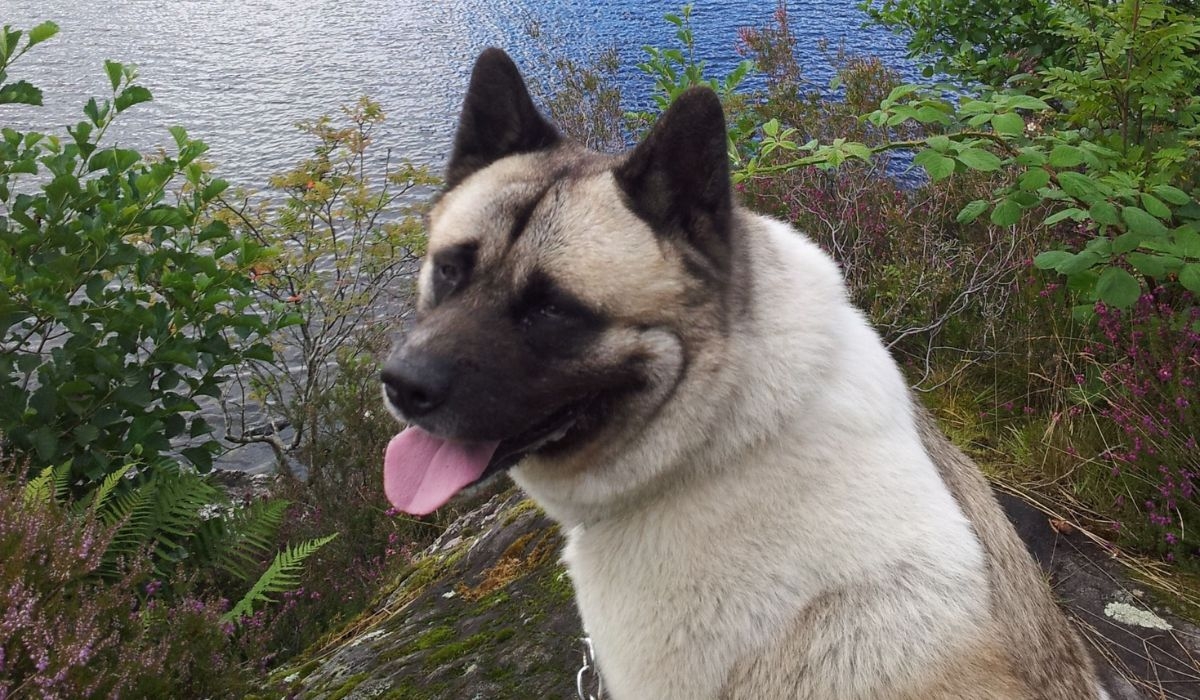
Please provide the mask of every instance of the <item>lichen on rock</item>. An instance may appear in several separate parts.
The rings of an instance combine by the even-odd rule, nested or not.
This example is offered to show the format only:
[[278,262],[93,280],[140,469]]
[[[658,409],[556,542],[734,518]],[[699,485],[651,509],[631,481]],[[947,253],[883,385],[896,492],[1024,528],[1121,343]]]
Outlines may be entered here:
[[572,601],[570,581],[558,560],[562,542],[556,525],[516,490],[508,490],[454,522],[364,614],[301,661],[279,672],[279,677],[294,677],[290,690],[293,696],[317,700],[473,698],[563,697],[572,692],[579,655],[580,623]]

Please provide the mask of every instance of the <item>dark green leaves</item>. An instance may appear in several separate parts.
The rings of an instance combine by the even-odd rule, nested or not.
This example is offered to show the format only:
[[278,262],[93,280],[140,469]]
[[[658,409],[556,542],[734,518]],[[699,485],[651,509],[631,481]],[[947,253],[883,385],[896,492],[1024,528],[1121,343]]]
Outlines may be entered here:
[[1093,220],[1099,223],[1107,225],[1117,225],[1120,221],[1116,209],[1111,203],[1102,200],[1094,203],[1089,209],[1089,214]]
[[1122,209],[1121,216],[1127,225],[1130,231],[1143,236],[1160,236],[1165,234],[1167,230],[1164,224],[1143,210],[1133,206],[1127,206]]
[[1179,274],[1179,282],[1190,291],[1196,294],[1200,294],[1200,263],[1189,263],[1184,265]]
[[1002,162],[997,156],[985,150],[974,148],[965,148],[957,154],[957,159],[966,166],[974,170],[988,172],[999,170]]
[[33,47],[35,45],[51,38],[57,34],[59,30],[59,26],[52,21],[46,21],[36,26],[29,31],[26,49]]
[[[264,247],[243,239],[205,208],[227,185],[211,178],[196,160],[206,149],[180,129],[172,130],[180,155],[145,158],[135,149],[99,146],[100,137],[118,114],[152,97],[137,83],[134,68],[110,61],[103,67],[114,92],[108,101],[89,100],[84,109],[87,119],[69,127],[63,138],[0,128],[0,233],[0,347],[9,348],[0,357],[0,433],[14,449],[44,464],[64,464],[75,484],[100,480],[132,459],[149,465],[178,449],[200,469],[211,464],[214,442],[196,445],[187,431],[199,395],[219,396],[231,368],[245,361],[242,348],[253,348],[257,358],[271,359],[271,346],[262,340],[277,322],[255,310],[256,295],[246,267],[262,260]],[[20,80],[0,87],[0,102],[41,103],[41,92]],[[0,75],[11,60],[20,34],[0,31]],[[57,28],[47,23],[29,32],[29,45],[49,38]],[[24,189],[9,186],[14,174],[34,174]],[[40,340],[49,336],[57,340],[45,348]],[[216,249],[224,252],[219,264],[212,254]],[[194,240],[203,233],[207,238],[202,246]]]
[[989,203],[985,200],[974,200],[966,205],[956,216],[956,222],[964,224],[969,223],[975,220],[981,213],[987,209]]
[[998,133],[1013,136],[1019,136],[1023,134],[1025,130],[1025,121],[1019,114],[1013,113],[1003,113],[994,115],[991,120],[992,127]]
[[116,147],[95,152],[88,164],[88,171],[93,172],[107,168],[117,173],[128,169],[137,163],[142,158],[140,153],[130,149],[121,149]]
[[1062,144],[1054,146],[1049,156],[1049,164],[1056,168],[1064,168],[1073,167],[1083,163],[1084,159],[1083,152],[1079,149],[1073,146]]
[[1067,171],[1058,173],[1058,184],[1068,195],[1085,202],[1091,203],[1100,197],[1100,191],[1094,180],[1087,175],[1071,171]]
[[139,85],[131,85],[123,90],[114,100],[114,105],[116,112],[120,113],[133,106],[151,100],[152,96],[149,90]]
[[1021,208],[1018,203],[1010,199],[1003,199],[993,210],[990,218],[992,223],[1001,226],[1010,226],[1015,224],[1020,220],[1021,214]]
[[944,179],[953,173],[955,168],[955,160],[931,150],[925,150],[918,154],[914,159],[914,164],[923,167],[931,179],[935,182],[939,180]]
[[110,60],[106,60],[104,64],[104,68],[110,82],[112,91],[115,93],[119,88],[122,80],[123,68],[122,64],[118,62]]
[[1034,259],[1034,264],[1038,269],[1047,270],[1057,269],[1059,265],[1074,257],[1073,253],[1066,251],[1055,250],[1057,251],[1048,251],[1038,254]]
[[1101,301],[1114,306],[1122,308],[1132,306],[1137,300],[1141,293],[1141,287],[1138,281],[1126,271],[1118,267],[1108,267],[1100,275],[1096,285],[1096,291]]

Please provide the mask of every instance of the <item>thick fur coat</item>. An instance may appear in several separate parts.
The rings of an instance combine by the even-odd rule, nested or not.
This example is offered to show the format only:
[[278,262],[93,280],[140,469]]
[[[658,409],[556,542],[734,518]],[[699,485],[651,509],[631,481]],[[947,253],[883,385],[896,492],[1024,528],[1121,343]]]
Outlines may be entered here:
[[[732,202],[722,109],[713,92],[697,88],[682,94],[636,150],[616,157],[591,153],[561,138],[536,112],[515,67],[503,53],[489,49],[476,64],[448,173],[448,186],[430,214],[430,252],[420,279],[419,321],[389,361],[383,376],[390,405],[414,426],[389,449],[387,481],[393,502],[433,508],[463,484],[506,470],[567,532],[564,556],[612,700],[951,700],[1094,700],[1103,696],[1086,653],[975,466],[946,441],[912,399],[901,373],[871,326],[851,304],[837,266],[819,247],[784,223],[745,211]],[[407,457],[412,444],[440,457]],[[449,470],[458,481],[436,481]]]

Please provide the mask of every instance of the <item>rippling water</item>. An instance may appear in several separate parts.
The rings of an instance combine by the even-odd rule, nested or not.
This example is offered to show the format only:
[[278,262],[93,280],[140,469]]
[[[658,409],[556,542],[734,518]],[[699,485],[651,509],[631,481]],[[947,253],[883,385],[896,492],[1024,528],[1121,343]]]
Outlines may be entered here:
[[[166,127],[179,124],[209,144],[219,175],[242,185],[257,186],[307,155],[310,145],[292,125],[333,111],[365,94],[379,100],[390,118],[378,139],[397,155],[440,167],[444,162],[471,64],[480,49],[491,44],[508,50],[531,78],[552,91],[542,56],[548,51],[569,51],[583,58],[617,46],[624,66],[618,78],[629,107],[647,102],[652,82],[635,69],[644,45],[671,46],[674,30],[661,17],[678,9],[682,0],[598,0],[593,2],[549,3],[536,0],[364,1],[204,0],[2,0],[0,23],[26,28],[49,18],[60,25],[61,33],[26,56],[10,72],[11,79],[25,78],[44,89],[45,107],[0,107],[0,125],[49,131],[79,121],[87,98],[106,94],[105,58],[139,65],[142,83],[151,89],[156,100],[130,109],[110,136],[122,144],[143,149],[172,143]],[[851,0],[801,0],[787,3],[802,63],[810,80],[827,85],[831,72],[816,46],[823,38],[853,51],[876,55],[915,78],[898,39],[879,29],[861,29],[863,18]],[[772,0],[729,0],[697,4],[694,17],[699,56],[708,61],[713,75],[725,75],[740,59],[735,50],[739,27],[766,25],[775,9]],[[269,470],[273,459],[267,447],[253,446],[236,449],[221,460],[220,466],[257,471]],[[528,29],[535,22],[542,30],[542,44],[531,39]],[[220,424],[219,411],[208,409],[210,421]]]
[[[234,2],[199,0],[108,0],[99,4],[72,0],[4,0],[0,23],[27,28],[47,18],[59,23],[62,33],[26,56],[9,74],[14,78],[26,78],[45,89],[46,107],[0,110],[3,125],[43,129],[78,122],[85,99],[108,90],[102,66],[105,58],[136,64],[156,100],[128,111],[114,137],[139,149],[172,142],[165,128],[178,123],[208,143],[219,174],[241,184],[256,185],[307,154],[308,145],[292,124],[332,111],[366,93],[381,102],[390,119],[380,139],[401,156],[438,165],[443,162],[473,56],[484,46],[505,47],[535,80],[540,75],[537,46],[527,28],[537,22],[550,43],[584,57],[617,45],[622,59],[621,85],[632,103],[646,100],[651,83],[634,68],[645,44],[669,45],[674,31],[661,15],[678,9],[681,0],[598,0],[593,2],[549,3],[536,0],[362,0],[358,2],[261,0]],[[816,48],[821,38],[844,43],[851,50],[878,55],[907,72],[901,41],[881,29],[861,29],[863,18],[851,0],[802,0],[788,3],[803,65],[811,78],[824,85],[830,73]],[[699,52],[720,76],[739,60],[735,51],[738,27],[765,25],[775,8],[771,0],[729,0],[697,4],[694,16]]]

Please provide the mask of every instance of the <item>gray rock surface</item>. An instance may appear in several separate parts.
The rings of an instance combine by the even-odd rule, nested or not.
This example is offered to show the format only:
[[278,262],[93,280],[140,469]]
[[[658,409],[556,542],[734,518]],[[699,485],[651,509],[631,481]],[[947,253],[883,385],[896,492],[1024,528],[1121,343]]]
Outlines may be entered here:
[[[573,605],[569,580],[558,561],[561,539],[555,525],[516,490],[500,493],[460,518],[393,583],[358,621],[273,677],[286,683],[294,697],[328,700],[383,698],[390,700],[462,699],[575,698],[575,674],[581,663],[580,624]],[[1096,650],[1117,700],[1200,698],[1200,630],[1151,601],[1145,586],[1132,584],[1115,560],[1080,534],[1063,534],[1042,512],[1015,498],[1002,496],[1006,510],[1043,568],[1067,611]],[[1148,616],[1116,619],[1104,612],[1111,603],[1123,603]],[[1156,619],[1170,626],[1169,630],[1141,625]]]

